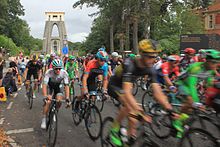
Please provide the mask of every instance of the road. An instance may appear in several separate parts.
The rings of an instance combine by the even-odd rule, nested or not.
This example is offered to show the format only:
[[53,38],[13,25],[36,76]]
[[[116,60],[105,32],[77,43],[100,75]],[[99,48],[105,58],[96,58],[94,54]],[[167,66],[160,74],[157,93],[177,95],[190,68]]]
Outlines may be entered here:
[[[25,96],[25,86],[20,86],[18,90],[17,94],[15,94],[14,98],[9,98],[7,102],[3,103],[0,103],[0,127],[3,127],[11,139],[11,145],[14,147],[46,147],[48,135],[46,131],[41,129],[40,127],[42,116],[42,104],[43,106],[42,96],[41,92],[37,93],[37,97],[34,101],[33,108],[30,110],[28,106],[27,98]],[[58,117],[58,133],[56,147],[97,147],[101,146],[100,144],[100,140],[93,142],[87,134],[86,129],[84,123],[82,123],[78,126],[74,125],[71,114],[71,109],[67,109],[64,107],[62,107],[59,112]],[[115,116],[117,110],[116,106],[115,108],[110,100],[105,103],[104,109],[102,113],[102,119],[108,116]],[[177,141],[173,138],[165,140],[160,140],[156,138],[157,142],[160,142],[161,147],[173,146],[171,147],[176,146]],[[141,100],[141,96],[143,95],[143,91],[139,90],[141,91],[137,94],[138,102],[142,101]],[[77,94],[79,94],[79,87],[76,87]]]

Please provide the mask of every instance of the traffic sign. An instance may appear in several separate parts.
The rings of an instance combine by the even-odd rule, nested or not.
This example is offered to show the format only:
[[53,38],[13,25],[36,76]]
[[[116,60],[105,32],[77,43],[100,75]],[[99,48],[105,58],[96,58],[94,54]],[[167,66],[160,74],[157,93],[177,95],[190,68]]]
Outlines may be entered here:
[[64,48],[63,46],[62,53],[64,54],[68,54],[68,47],[66,45]]

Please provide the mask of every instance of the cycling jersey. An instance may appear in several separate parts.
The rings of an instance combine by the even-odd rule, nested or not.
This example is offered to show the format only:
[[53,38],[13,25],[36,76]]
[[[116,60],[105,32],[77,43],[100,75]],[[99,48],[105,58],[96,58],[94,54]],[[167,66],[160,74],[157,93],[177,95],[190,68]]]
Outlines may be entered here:
[[97,86],[96,85],[96,77],[99,75],[104,75],[102,76],[107,77],[108,75],[108,64],[106,63],[105,62],[103,66],[99,66],[98,64],[98,60],[94,60],[96,59],[89,61],[84,72],[84,74],[89,74],[89,76],[87,80],[87,84],[89,92],[91,91],[95,91]]
[[122,86],[123,83],[126,82],[133,83],[138,77],[146,75],[151,79],[151,83],[157,83],[156,77],[156,73],[153,67],[139,67],[136,60],[128,58],[121,64],[122,65],[117,66],[113,75],[110,79],[108,87],[108,94],[114,98],[118,98],[120,94],[124,93]]
[[51,78],[51,82],[57,84],[61,85],[60,84],[63,80],[65,85],[69,84],[68,75],[66,71],[62,69],[60,70],[60,74],[55,74],[54,70],[53,69],[49,69],[45,74],[44,80],[44,84],[48,84],[48,83]]
[[75,71],[78,70],[78,64],[79,63],[75,62],[72,64],[71,62],[67,62],[65,66],[65,68],[71,80],[72,79],[75,77]]
[[98,63],[98,60],[94,60],[96,59],[89,61],[86,67],[84,74],[89,74],[89,77],[95,77],[99,75],[104,75],[102,76],[107,77],[108,73],[108,65],[106,62],[103,66],[99,67],[97,61]]
[[190,59],[187,58],[189,57],[184,56],[186,57],[183,57],[180,61],[180,66],[184,69],[186,69],[189,65],[194,63],[197,62],[198,62],[198,58],[199,57],[195,56]]
[[164,78],[162,77],[167,76],[171,79],[172,81],[173,79],[174,74],[176,78],[178,76],[180,75],[179,68],[180,67],[176,66],[173,68],[172,68],[170,63],[168,62],[164,62],[166,63],[161,64],[161,66],[157,71],[157,79],[159,83],[164,84],[165,84]]
[[111,67],[112,72],[115,68],[115,67],[119,65],[119,62],[115,62],[114,60],[110,60],[108,63],[109,67],[110,65]]
[[179,85],[179,88],[180,94],[188,96],[192,96],[194,102],[199,102],[200,100],[197,93],[197,85],[198,79],[205,79],[206,81],[206,85],[207,87],[212,85],[212,80],[215,74],[215,71],[213,70],[209,70],[205,69],[204,64],[204,62],[197,62],[189,66],[189,68],[183,73],[179,76],[179,80],[177,81],[177,85]]
[[38,72],[41,68],[41,66],[38,62],[35,64],[34,65],[33,60],[31,60],[27,63],[26,68],[28,68],[26,80],[30,80],[32,75],[33,75],[34,79],[38,79]]

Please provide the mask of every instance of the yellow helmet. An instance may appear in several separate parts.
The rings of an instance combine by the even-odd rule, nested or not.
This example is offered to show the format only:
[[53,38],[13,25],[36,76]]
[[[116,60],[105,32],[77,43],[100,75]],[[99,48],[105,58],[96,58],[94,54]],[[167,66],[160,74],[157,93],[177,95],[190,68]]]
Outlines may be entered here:
[[35,54],[32,55],[32,60],[37,61],[38,60],[38,56]]
[[140,41],[139,44],[139,51],[141,52],[152,53],[156,53],[161,52],[161,50],[158,43],[156,41],[149,39],[144,39]]

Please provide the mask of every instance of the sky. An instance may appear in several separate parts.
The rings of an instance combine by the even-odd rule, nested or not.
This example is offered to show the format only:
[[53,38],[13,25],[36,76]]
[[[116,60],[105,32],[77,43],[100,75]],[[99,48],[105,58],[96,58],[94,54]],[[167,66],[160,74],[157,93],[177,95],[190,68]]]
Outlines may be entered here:
[[98,11],[97,8],[88,8],[84,6],[83,9],[77,8],[73,9],[72,5],[78,0],[20,0],[25,10],[25,16],[22,16],[22,19],[26,20],[30,28],[30,32],[33,37],[42,39],[43,37],[44,30],[46,17],[45,16],[45,12],[55,11],[56,12],[58,11],[65,12],[65,22],[68,40],[72,41],[73,42],[80,42],[84,41],[86,36],[90,33],[90,29],[92,25],[93,18],[87,15]]

